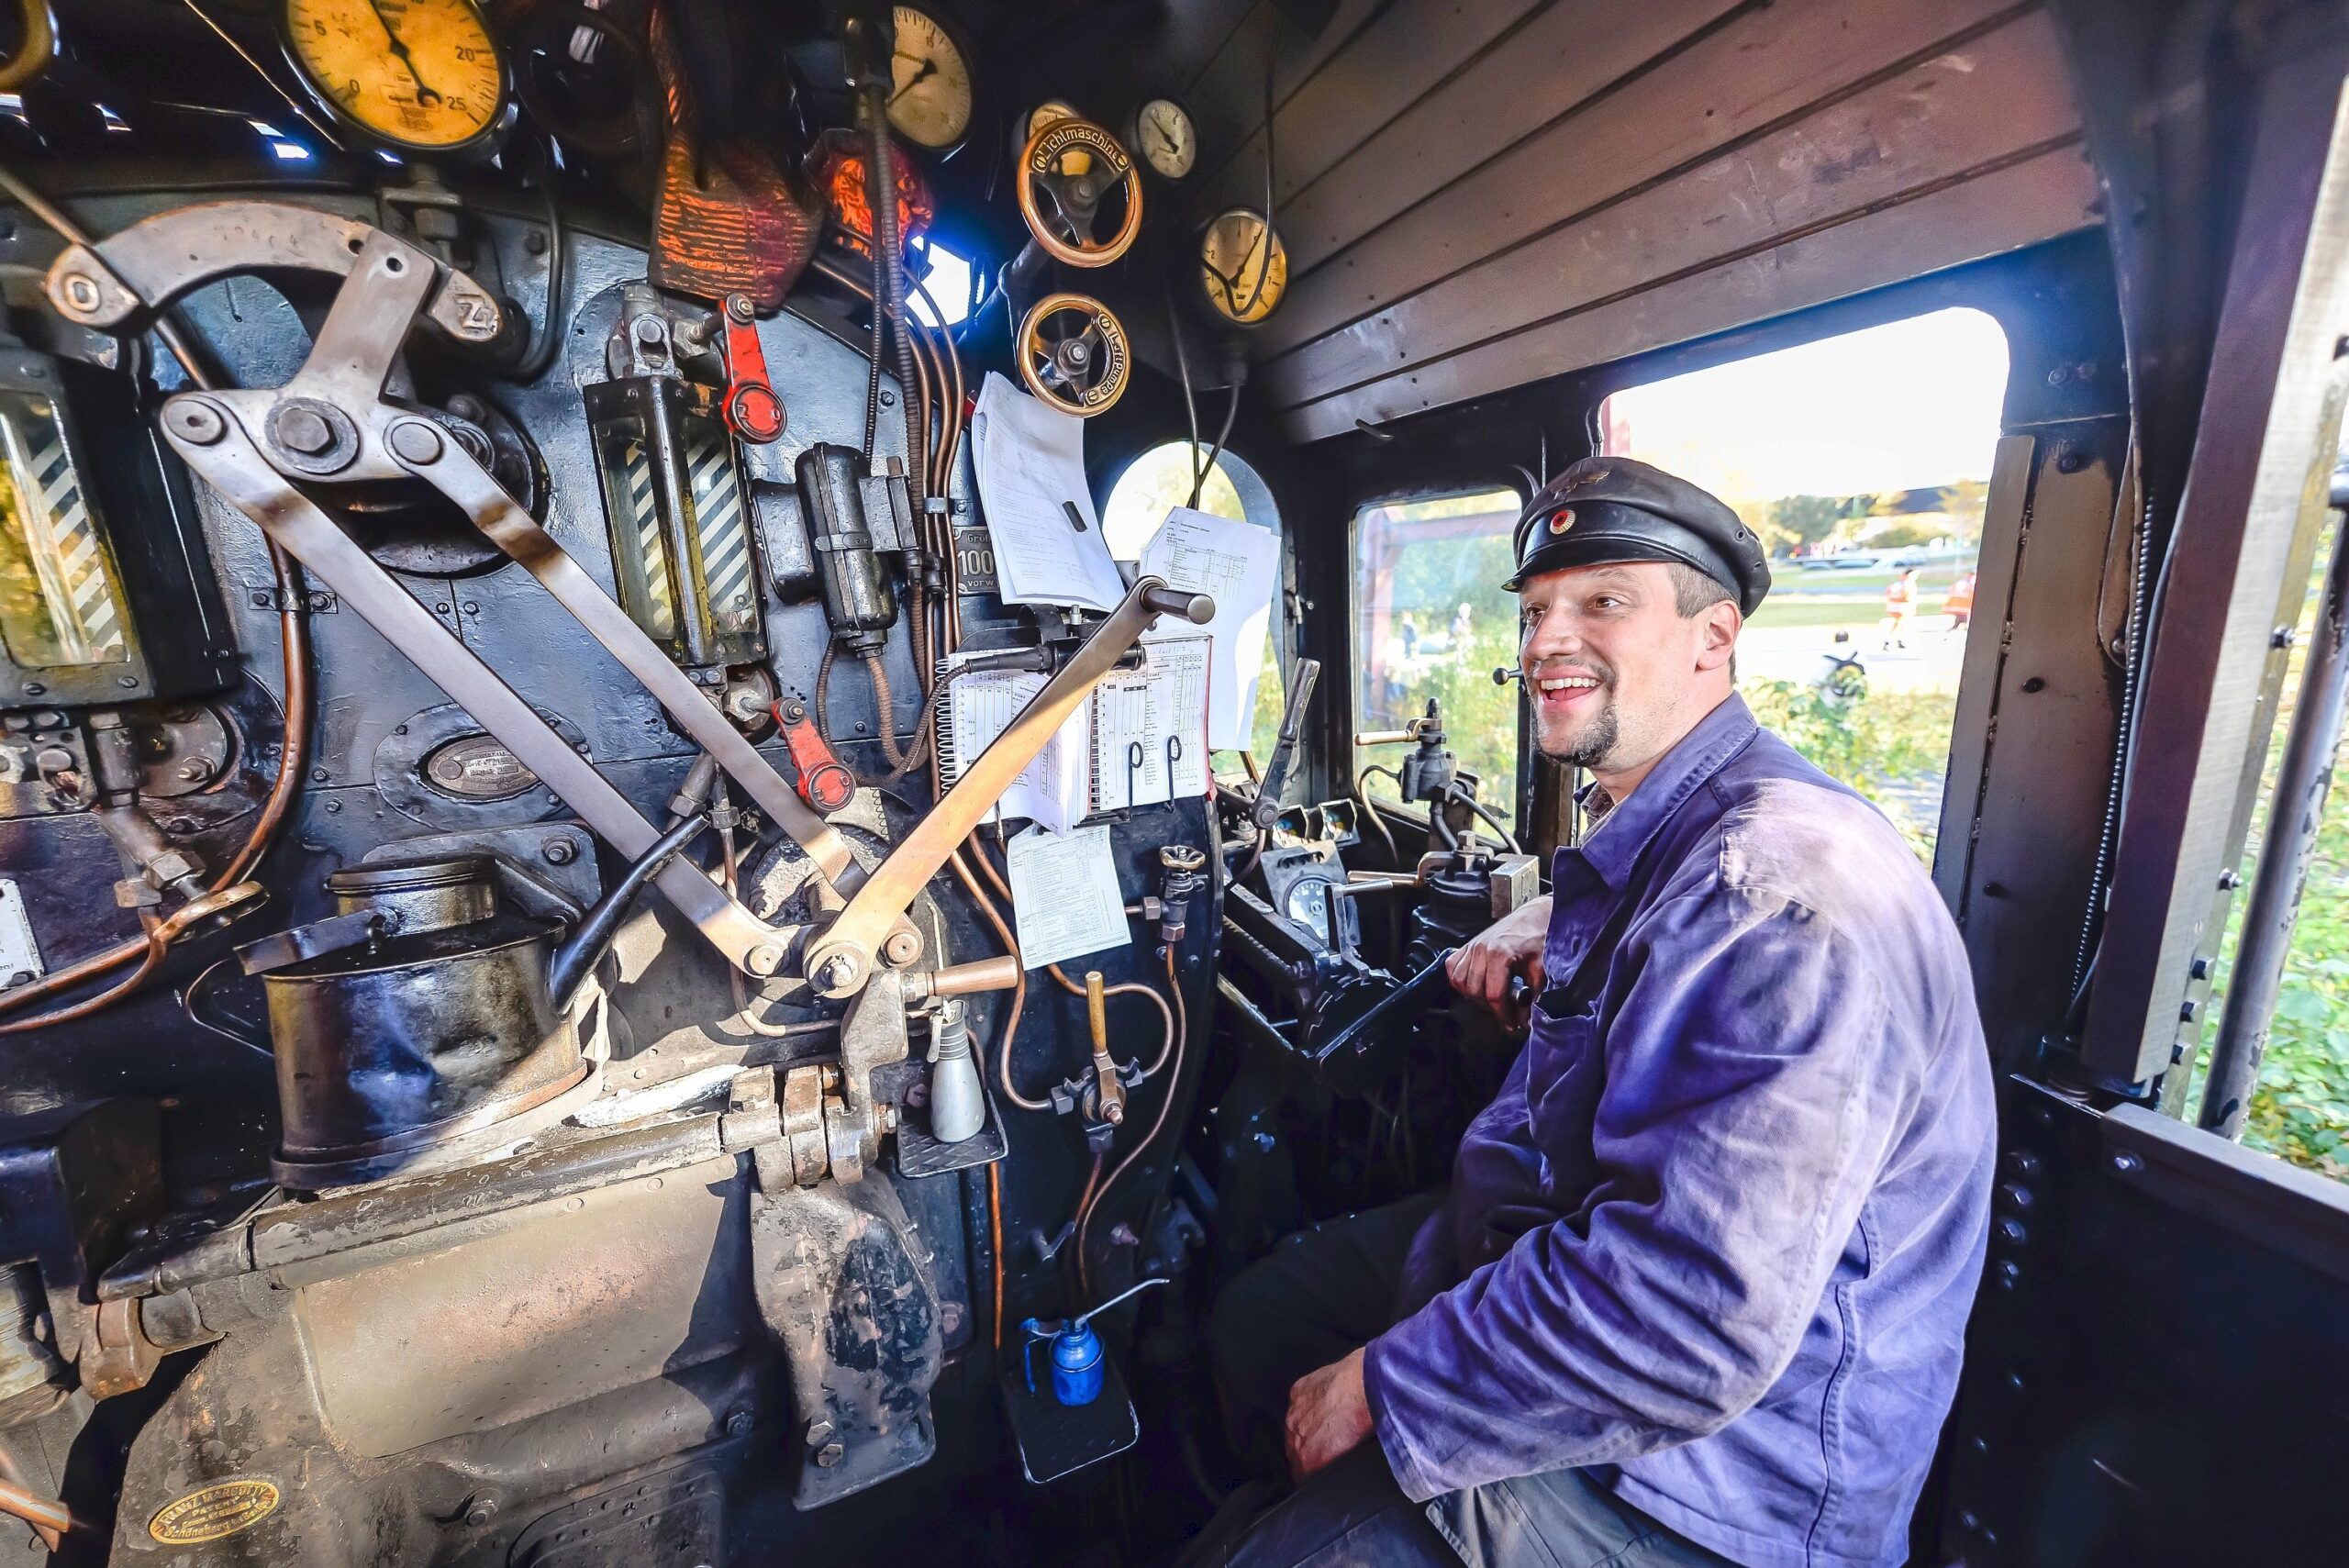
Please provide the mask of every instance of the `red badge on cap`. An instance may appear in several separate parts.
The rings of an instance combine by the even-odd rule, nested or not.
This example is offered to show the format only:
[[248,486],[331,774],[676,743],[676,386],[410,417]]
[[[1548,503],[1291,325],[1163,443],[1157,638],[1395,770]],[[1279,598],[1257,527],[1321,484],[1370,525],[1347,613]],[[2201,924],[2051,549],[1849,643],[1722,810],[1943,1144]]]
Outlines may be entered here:
[[1548,531],[1553,535],[1563,535],[1574,526],[1575,517],[1573,507],[1562,507],[1548,519]]

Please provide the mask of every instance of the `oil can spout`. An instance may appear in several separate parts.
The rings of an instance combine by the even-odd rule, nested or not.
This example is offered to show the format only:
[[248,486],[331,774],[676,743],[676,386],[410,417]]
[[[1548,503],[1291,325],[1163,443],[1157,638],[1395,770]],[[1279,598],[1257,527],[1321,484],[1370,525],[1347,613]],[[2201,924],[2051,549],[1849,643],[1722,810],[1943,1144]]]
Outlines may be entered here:
[[602,957],[643,887],[686,845],[709,825],[706,811],[684,817],[662,835],[582,919],[573,933],[559,947],[549,967],[549,988],[557,1011],[566,1010],[582,981]]

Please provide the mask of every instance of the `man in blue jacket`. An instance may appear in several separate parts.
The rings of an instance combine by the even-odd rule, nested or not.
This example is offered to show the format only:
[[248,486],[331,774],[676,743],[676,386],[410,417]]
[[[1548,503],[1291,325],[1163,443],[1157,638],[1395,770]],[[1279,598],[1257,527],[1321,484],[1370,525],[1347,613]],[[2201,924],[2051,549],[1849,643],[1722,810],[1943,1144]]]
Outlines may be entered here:
[[1543,753],[1590,773],[1586,840],[1556,855],[1553,891],[1453,955],[1454,987],[1507,1017],[1517,976],[1533,987],[1529,1043],[1461,1146],[1448,1192],[1293,1236],[1226,1290],[1214,1325],[1219,1379],[1237,1437],[1280,1423],[1297,1493],[1254,1525],[1228,1561],[1252,1565],[1431,1562],[1889,1568],[1906,1560],[1908,1527],[1957,1382],[1964,1330],[1983,1261],[1995,1149],[1991,1075],[1961,939],[1914,852],[1875,808],[1760,728],[1731,685],[1734,641],[1770,584],[1761,545],[1724,503],[1688,483],[1625,458],[1591,458],[1564,472],[1534,498],[1517,527],[1522,667]]

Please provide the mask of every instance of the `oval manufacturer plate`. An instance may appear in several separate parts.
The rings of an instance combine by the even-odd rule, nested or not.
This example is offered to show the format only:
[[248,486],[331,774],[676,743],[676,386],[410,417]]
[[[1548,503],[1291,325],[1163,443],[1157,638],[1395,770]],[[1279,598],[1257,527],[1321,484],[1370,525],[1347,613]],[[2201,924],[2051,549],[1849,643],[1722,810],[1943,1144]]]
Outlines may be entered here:
[[261,1521],[275,1510],[282,1496],[276,1485],[265,1480],[249,1479],[219,1483],[180,1497],[160,1509],[149,1525],[150,1536],[161,1544],[191,1545],[217,1540],[242,1530]]

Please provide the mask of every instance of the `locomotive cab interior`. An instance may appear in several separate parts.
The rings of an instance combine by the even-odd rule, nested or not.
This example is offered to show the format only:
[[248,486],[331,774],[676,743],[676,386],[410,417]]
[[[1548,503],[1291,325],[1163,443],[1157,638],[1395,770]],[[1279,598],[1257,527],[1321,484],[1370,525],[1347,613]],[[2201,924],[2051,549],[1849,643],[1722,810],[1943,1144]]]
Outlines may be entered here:
[[2232,0],[8,0],[0,6],[0,1562],[689,1568],[776,1562],[1168,1565],[1252,1501],[1208,1364],[1218,1292],[1291,1232],[1436,1187],[1523,1040],[1451,989],[1446,957],[1545,893],[1586,782],[1535,746],[1507,592],[1520,510],[1578,459],[1648,459],[1710,483],[1764,538],[1779,593],[1741,647],[1740,687],[1771,724],[1902,827],[1961,931],[1998,1089],[1998,1187],[1957,1397],[1906,1537],[1914,1563],[2124,1565],[2329,1558],[2349,1292],[2349,1062],[2325,1057],[2334,979],[2325,800],[2349,683],[2349,480],[2336,479],[2349,355],[2349,23],[2333,5]]

